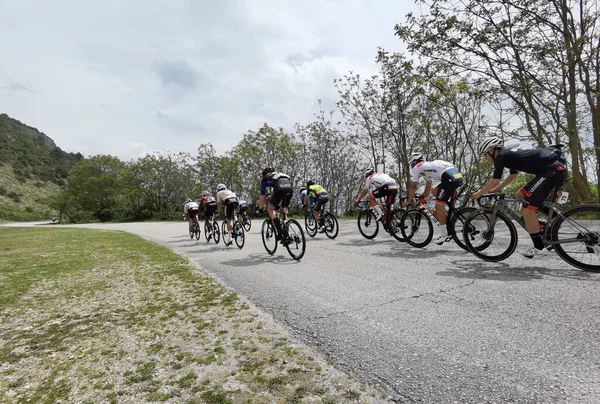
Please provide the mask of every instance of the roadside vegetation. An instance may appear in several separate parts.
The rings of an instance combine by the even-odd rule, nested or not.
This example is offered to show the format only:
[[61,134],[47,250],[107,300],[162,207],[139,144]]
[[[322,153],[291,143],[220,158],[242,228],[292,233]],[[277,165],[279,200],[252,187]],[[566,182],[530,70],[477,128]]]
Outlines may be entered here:
[[235,293],[225,289],[199,268],[169,250],[127,233],[77,229],[37,228],[0,228],[0,403],[117,403],[121,402],[220,403],[370,403],[387,402],[381,393],[361,385],[326,362],[303,345],[295,343],[271,318],[259,312]]

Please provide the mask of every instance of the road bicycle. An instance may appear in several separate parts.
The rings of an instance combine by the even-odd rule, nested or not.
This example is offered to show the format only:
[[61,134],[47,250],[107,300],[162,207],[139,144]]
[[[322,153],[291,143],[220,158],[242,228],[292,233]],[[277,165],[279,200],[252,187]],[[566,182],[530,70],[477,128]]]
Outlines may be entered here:
[[197,215],[194,215],[193,219],[192,217],[193,222],[193,226],[189,231],[190,239],[196,238],[196,240],[199,240],[201,235],[200,228],[200,224],[199,226]]
[[[324,204],[320,210],[320,214],[323,221],[323,227],[325,235],[330,239],[334,239],[337,237],[339,230],[339,225],[337,219],[333,213],[325,211]],[[311,237],[313,237],[317,234],[318,228],[318,220],[315,214],[315,203],[310,203],[303,207],[305,218],[305,226],[307,234]]]
[[[421,196],[414,199],[417,203],[415,208],[406,210],[401,219],[400,224],[401,232],[407,243],[416,248],[422,248],[428,245],[432,241],[434,233],[434,225],[438,227],[441,226],[435,208],[430,208]],[[448,207],[446,225],[448,232],[445,242],[452,240],[461,248],[468,252],[468,248],[463,239],[463,227],[466,219],[476,212],[478,209],[472,206],[466,206],[457,208],[453,205],[457,194],[454,193]]]
[[[545,201],[540,210],[546,213],[546,221],[540,221],[540,229],[545,247],[556,251],[557,255],[573,266],[586,271],[600,272],[600,204],[581,204],[562,210],[558,207],[568,202],[568,192],[557,189],[553,194],[552,201]],[[484,260],[494,262],[501,261],[509,257],[515,251],[518,241],[518,235],[514,221],[525,227],[519,211],[522,201],[508,198],[502,193],[484,194],[478,201],[481,207],[477,212],[466,220],[463,230],[467,247],[476,256]],[[483,249],[477,248],[484,245]]]
[[223,220],[222,225],[222,231],[223,241],[226,246],[230,246],[232,236],[235,241],[236,245],[239,249],[242,249],[245,243],[245,236],[244,227],[242,224],[241,219],[238,218],[237,210],[234,208],[233,215],[231,221],[232,229],[232,233],[229,233],[227,227],[227,219]]
[[206,240],[208,243],[212,239],[217,245],[220,240],[220,232],[218,224],[216,218],[216,212],[213,211],[212,215],[208,218],[208,224],[205,222],[204,228]]
[[381,221],[385,231],[392,235],[395,239],[402,242],[405,241],[399,227],[401,218],[405,211],[403,208],[391,209],[391,205],[386,200],[385,204],[380,198],[376,206],[380,206],[384,213],[381,219],[378,221],[374,212],[374,207],[371,207],[369,201],[365,199],[356,204],[361,208],[357,218],[358,229],[362,236],[368,239],[372,239],[376,237],[379,231],[379,221]]
[[281,212],[277,209],[275,212],[282,222],[284,234],[278,234],[275,224],[268,215],[262,224],[261,233],[263,244],[267,252],[272,256],[276,251],[279,243],[283,244],[292,258],[299,261],[304,255],[306,247],[306,242],[303,230],[298,222],[293,219],[287,219],[287,212]]

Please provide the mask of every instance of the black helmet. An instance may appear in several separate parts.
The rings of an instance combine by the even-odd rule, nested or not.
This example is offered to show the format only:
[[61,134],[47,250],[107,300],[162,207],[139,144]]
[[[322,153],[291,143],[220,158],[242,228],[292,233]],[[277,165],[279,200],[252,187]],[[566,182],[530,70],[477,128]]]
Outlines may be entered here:
[[308,187],[309,187],[315,184],[314,181],[310,180],[309,181],[308,180],[306,184],[307,186]]
[[262,172],[262,175],[263,177],[270,173],[274,171],[274,170],[275,169],[267,167],[269,168],[264,168]]

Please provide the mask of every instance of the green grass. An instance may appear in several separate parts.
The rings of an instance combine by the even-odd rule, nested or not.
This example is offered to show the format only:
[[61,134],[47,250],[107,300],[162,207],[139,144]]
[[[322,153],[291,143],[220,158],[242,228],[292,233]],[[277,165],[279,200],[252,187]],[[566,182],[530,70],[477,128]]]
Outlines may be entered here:
[[161,402],[165,401],[214,403],[271,402],[365,402],[365,398],[379,397],[380,393],[367,389],[362,394],[361,386],[349,377],[307,354],[274,329],[264,326],[264,319],[235,293],[225,289],[204,272],[170,250],[127,233],[51,227],[39,228],[0,228],[0,393],[0,403],[40,402]]

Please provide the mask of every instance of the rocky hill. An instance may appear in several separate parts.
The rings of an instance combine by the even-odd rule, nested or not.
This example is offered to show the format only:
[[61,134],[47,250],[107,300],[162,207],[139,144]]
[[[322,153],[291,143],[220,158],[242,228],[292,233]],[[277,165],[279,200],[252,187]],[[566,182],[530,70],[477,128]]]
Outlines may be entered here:
[[28,220],[45,219],[52,215],[51,209],[46,204],[47,199],[57,191],[59,187],[65,184],[69,169],[84,157],[79,153],[68,153],[59,148],[52,139],[42,132],[4,114],[0,114],[0,219],[9,220]]

